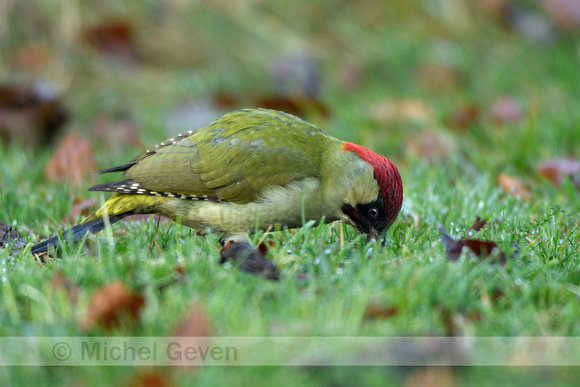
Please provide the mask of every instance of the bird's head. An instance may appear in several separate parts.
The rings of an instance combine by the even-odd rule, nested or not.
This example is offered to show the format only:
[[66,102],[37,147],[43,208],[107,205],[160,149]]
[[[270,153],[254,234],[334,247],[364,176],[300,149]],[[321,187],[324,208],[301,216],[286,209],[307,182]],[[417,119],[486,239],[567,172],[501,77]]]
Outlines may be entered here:
[[342,142],[342,151],[355,153],[363,161],[351,180],[351,184],[341,209],[349,223],[359,232],[367,235],[367,241],[373,239],[377,240],[383,236],[395,220],[401,208],[403,199],[403,192],[402,179],[396,166],[387,158],[359,145],[348,142]]

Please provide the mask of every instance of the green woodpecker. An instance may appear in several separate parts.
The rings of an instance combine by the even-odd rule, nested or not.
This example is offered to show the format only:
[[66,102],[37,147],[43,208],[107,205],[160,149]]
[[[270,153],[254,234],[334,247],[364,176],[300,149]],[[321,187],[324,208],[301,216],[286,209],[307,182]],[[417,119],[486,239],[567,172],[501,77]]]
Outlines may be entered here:
[[[91,186],[90,191],[115,192],[103,206],[80,223],[62,234],[66,240],[81,240],[89,233],[95,233],[127,216],[137,214],[161,214],[193,229],[200,235],[209,230],[226,238],[242,237],[258,228],[264,230],[271,226],[299,227],[307,220],[330,222],[343,219],[369,238],[377,239],[385,233],[398,215],[403,199],[402,181],[398,169],[389,159],[354,143],[344,142],[329,136],[315,126],[296,117],[282,112],[262,109],[247,109],[229,113],[208,126],[196,131],[188,131],[155,146],[134,158],[127,164],[104,170],[98,173],[124,172],[124,180]],[[43,253],[58,242],[57,236],[32,246],[32,253]]]

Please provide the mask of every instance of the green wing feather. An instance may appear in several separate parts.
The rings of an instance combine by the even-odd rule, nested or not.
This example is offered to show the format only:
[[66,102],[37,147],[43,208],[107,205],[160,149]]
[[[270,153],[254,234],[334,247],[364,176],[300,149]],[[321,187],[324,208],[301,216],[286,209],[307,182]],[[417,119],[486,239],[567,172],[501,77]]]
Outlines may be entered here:
[[320,178],[320,156],[330,146],[339,146],[339,141],[327,135],[316,127],[294,116],[280,112],[262,109],[247,109],[227,114],[209,126],[194,132],[188,132],[166,141],[154,147],[130,161],[134,164],[127,169],[124,175],[149,190],[198,195],[216,195],[219,199],[237,203],[247,203],[252,201],[269,186],[283,186],[291,182],[310,177]]

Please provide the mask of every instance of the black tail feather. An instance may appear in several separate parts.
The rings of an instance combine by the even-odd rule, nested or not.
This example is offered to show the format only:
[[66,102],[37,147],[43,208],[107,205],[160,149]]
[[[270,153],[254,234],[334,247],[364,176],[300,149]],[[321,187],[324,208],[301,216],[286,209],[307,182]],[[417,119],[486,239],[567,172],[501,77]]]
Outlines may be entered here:
[[137,163],[135,162],[130,162],[130,163],[115,167],[110,168],[103,170],[97,172],[97,174],[101,174],[115,172],[124,172],[126,171],[134,165]]
[[[106,226],[105,220],[103,218],[99,218],[82,223],[76,225],[62,233],[62,236],[65,241],[78,241],[83,239],[88,233],[95,234],[103,230]],[[48,252],[48,249],[52,246],[57,246],[59,240],[59,236],[55,236],[34,245],[31,250],[31,253],[38,254]],[[108,223],[112,224],[127,216],[135,214],[135,211],[129,211],[124,213],[109,216]]]

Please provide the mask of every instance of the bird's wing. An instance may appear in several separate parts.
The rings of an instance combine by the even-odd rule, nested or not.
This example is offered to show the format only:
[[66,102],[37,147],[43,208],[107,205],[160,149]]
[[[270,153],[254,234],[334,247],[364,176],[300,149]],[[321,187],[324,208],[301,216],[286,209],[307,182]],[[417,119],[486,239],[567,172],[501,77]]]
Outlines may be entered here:
[[186,195],[195,195],[215,197],[220,200],[236,203],[246,203],[255,199],[269,186],[283,186],[293,181],[298,181],[308,177],[320,178],[319,171],[321,153],[336,140],[330,137],[314,126],[291,115],[269,110],[253,109],[229,113],[209,126],[192,133],[187,133],[166,141],[136,157],[127,165],[110,169],[114,171],[126,169],[125,175],[129,180],[145,190]]

